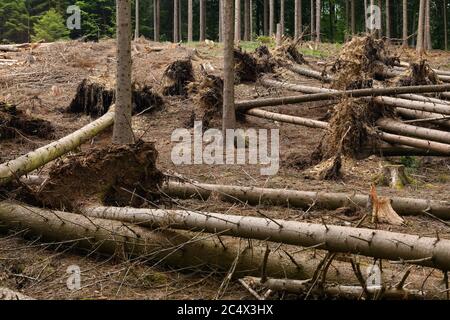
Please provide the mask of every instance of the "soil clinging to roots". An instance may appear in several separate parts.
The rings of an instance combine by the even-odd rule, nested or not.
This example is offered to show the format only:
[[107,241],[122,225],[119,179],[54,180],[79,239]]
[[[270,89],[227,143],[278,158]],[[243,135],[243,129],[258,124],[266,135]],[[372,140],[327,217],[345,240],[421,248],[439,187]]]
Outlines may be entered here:
[[89,203],[117,206],[142,206],[146,204],[147,200],[151,201],[159,198],[159,187],[163,181],[163,174],[155,167],[158,154],[153,143],[139,141],[133,145],[115,145],[94,149],[67,157],[59,161],[51,168],[48,180],[41,186],[36,198],[45,206],[56,209],[76,210],[77,205]]
[[15,106],[0,102],[0,140],[7,139],[12,139],[22,135],[35,136],[41,138],[49,139],[53,138],[54,128],[50,122],[46,120],[31,117],[19,110]]
[[187,97],[188,93],[188,84],[195,81],[195,77],[192,63],[190,59],[186,59],[184,60],[178,60],[170,64],[166,69],[163,75],[163,78],[166,83],[163,90],[163,95],[168,96],[180,96]]
[[397,85],[402,86],[409,86],[424,85],[439,84],[440,82],[436,74],[425,60],[421,60],[411,64],[408,70],[397,80]]
[[[115,90],[107,88],[105,85],[92,81],[88,79],[84,79],[79,85],[75,96],[68,108],[68,113],[82,113],[94,117],[98,117],[104,115],[115,101]],[[144,112],[160,111],[164,105],[164,101],[162,97],[155,92],[150,86],[140,87],[134,83],[132,92],[133,110],[133,114]]]
[[343,47],[339,56],[332,67],[331,72],[335,74],[335,79],[333,83],[333,88],[338,89],[344,89],[355,88],[357,83],[363,84],[370,80],[374,79],[382,80],[383,70],[389,67],[399,64],[399,57],[391,56],[386,47],[383,39],[379,40],[375,39],[371,36],[355,37]]
[[240,48],[236,48],[238,49],[234,49],[235,75],[236,73],[237,82],[255,82],[258,77],[258,67],[256,58],[250,54],[244,51]]

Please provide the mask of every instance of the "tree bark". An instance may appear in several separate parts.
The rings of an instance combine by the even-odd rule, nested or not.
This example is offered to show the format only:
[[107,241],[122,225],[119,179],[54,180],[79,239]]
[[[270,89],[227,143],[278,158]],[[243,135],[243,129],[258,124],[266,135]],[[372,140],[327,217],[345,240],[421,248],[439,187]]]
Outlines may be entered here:
[[297,74],[316,79],[322,81],[326,83],[331,83],[332,79],[330,77],[326,76],[325,76],[320,72],[306,68],[304,68],[297,64],[287,64],[286,63],[285,68]]
[[263,24],[264,34],[265,36],[269,36],[270,35],[269,28],[269,0],[264,0],[264,7],[263,12],[264,20]]
[[425,8],[425,23],[424,44],[427,50],[431,50],[432,48],[431,28],[430,21],[430,0],[424,0],[426,1]]
[[448,27],[447,14],[448,10],[447,5],[447,0],[443,0],[443,8],[444,26],[444,50],[448,50]]
[[154,40],[155,42],[159,42],[160,40],[160,0],[153,0],[154,10]]
[[294,25],[294,39],[297,40],[299,40],[298,39],[302,33],[302,1],[300,0],[295,0]]
[[223,26],[224,30],[224,72],[223,111],[222,127],[224,135],[226,135],[226,130],[235,128],[236,121],[234,95],[234,82],[235,78],[234,63],[234,5],[233,1],[225,1],[224,6],[224,22]]
[[199,12],[200,18],[200,42],[204,42],[206,39],[206,4],[205,0],[200,0],[200,14]]
[[315,4],[314,0],[311,0],[310,3],[310,12],[311,34],[311,41],[314,41],[315,37]]
[[316,42],[321,42],[321,0],[316,0],[316,38]]
[[[339,208],[346,207],[357,209],[366,208],[370,200],[368,195],[349,193],[334,193],[307,191],[250,187],[244,187],[229,185],[222,185],[195,183],[196,184],[173,182],[170,181],[163,186],[163,191],[169,195],[183,199],[188,199],[192,197],[207,199],[213,194],[218,195],[221,200],[234,203],[242,201],[251,205],[257,205],[263,203],[268,203],[275,205],[308,209],[313,203],[315,209],[335,210]],[[450,201],[439,201],[411,198],[392,197],[392,207],[399,215],[423,215],[427,212],[442,219],[450,219]]]
[[139,0],[136,0],[135,5],[135,33],[134,37],[136,41],[139,38],[140,34],[140,19]]
[[[188,42],[193,42],[193,0],[188,0]],[[219,21],[219,25],[220,27],[220,23]]]
[[383,140],[387,142],[395,144],[399,144],[421,149],[435,151],[446,155],[450,155],[450,145],[436,142],[431,142],[431,141],[414,138],[407,137],[383,132],[378,132],[378,136]]
[[249,0],[244,0],[244,41],[249,41],[250,24],[249,20],[250,10],[250,4]]
[[390,0],[386,0],[386,9],[385,7],[386,13],[386,37],[388,41],[389,42],[390,42],[391,34],[391,26],[390,9]]
[[285,32],[285,0],[280,0],[280,19],[281,31],[281,35],[283,36]]
[[368,5],[367,0],[364,0],[364,9],[363,7],[364,13],[364,24],[365,32],[368,33],[369,33],[369,30],[367,24],[367,20],[368,18],[367,13],[367,9]]
[[178,43],[179,41],[179,7],[178,9],[179,1],[177,0],[173,0],[173,41],[174,43]]
[[327,122],[319,121],[306,118],[275,113],[256,108],[246,111],[246,114],[249,115],[260,118],[268,119],[285,123],[289,123],[303,126],[313,128],[326,129],[330,128]]
[[241,0],[235,0],[235,10],[234,17],[235,21],[234,28],[235,28],[234,33],[234,39],[236,43],[239,43],[241,39]]
[[249,41],[253,41],[253,0],[249,0]]
[[446,119],[445,118],[446,117],[440,114],[422,111],[414,110],[403,108],[395,108],[396,112],[403,116],[403,117],[411,119],[424,119],[439,118],[443,118],[445,119],[439,121],[434,121],[433,123],[446,128],[449,129],[450,127],[450,119]]
[[419,13],[418,27],[417,38],[416,50],[419,55],[423,55],[425,51],[424,37],[425,17],[426,10],[425,6],[427,0],[420,0]]
[[132,144],[134,141],[134,137],[131,120],[132,116],[132,99],[131,76],[131,9],[130,0],[117,0],[117,57],[116,104],[114,125],[112,142],[115,144]]
[[351,25],[352,35],[355,35],[356,33],[356,24],[355,7],[355,0],[351,0]]
[[274,35],[275,31],[274,18],[275,20],[274,11],[274,0],[269,0],[269,35],[272,36]]

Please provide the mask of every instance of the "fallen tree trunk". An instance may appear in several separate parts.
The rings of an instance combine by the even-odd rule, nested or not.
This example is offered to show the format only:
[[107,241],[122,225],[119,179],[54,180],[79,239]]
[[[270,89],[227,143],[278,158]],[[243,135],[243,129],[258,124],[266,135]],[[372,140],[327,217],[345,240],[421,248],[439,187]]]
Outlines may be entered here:
[[332,78],[317,71],[306,68],[304,68],[296,64],[287,64],[286,63],[285,68],[297,74],[316,79],[326,83],[331,83],[332,79]]
[[255,108],[255,109],[246,110],[246,114],[249,115],[261,118],[288,123],[304,126],[312,128],[328,129],[329,127],[328,123],[326,122],[305,118],[300,117],[281,114],[269,112],[264,110]]
[[[213,192],[218,195],[221,200],[232,202],[239,202],[252,204],[269,203],[276,205],[304,208],[304,209],[315,208],[333,210],[344,207],[348,207],[358,209],[368,207],[370,199],[368,195],[345,193],[334,193],[307,191],[303,191],[284,189],[276,189],[252,187],[244,187],[229,185],[221,185],[197,183],[193,184],[170,181],[163,186],[163,192],[170,196],[182,198],[184,199],[194,197],[205,199],[209,198]],[[443,219],[450,219],[450,202],[446,201],[437,201],[411,198],[391,197],[393,209],[400,215],[425,215],[426,212]]]
[[372,100],[379,104],[391,106],[396,107],[401,107],[415,110],[424,111],[446,115],[450,115],[450,107],[449,105],[429,103],[430,102],[413,101],[402,99],[383,96],[381,97],[377,97]]
[[446,116],[442,115],[442,114],[423,111],[401,108],[397,107],[396,110],[397,113],[408,119],[421,119],[442,118],[442,120],[438,120],[432,122],[434,123],[445,128],[450,128],[450,120],[446,120]]
[[[371,296],[376,296],[380,299],[396,300],[415,299],[424,299],[425,294],[423,291],[419,290],[391,287],[387,288],[379,286],[366,286],[366,288],[359,286],[348,286],[326,283],[319,286],[313,287],[310,293],[314,295],[320,295],[324,294],[328,296],[339,297],[345,297],[355,299],[360,299],[364,294],[366,289]],[[247,277],[243,280],[253,285],[265,287],[274,291],[286,292],[296,294],[307,294],[311,288],[311,281],[307,280],[281,279],[267,279],[263,282],[262,278],[251,277]]]
[[379,131],[377,133],[380,138],[385,141],[391,143],[395,144],[399,144],[421,149],[434,151],[446,155],[450,155],[450,145],[442,143],[425,140],[414,138],[402,136]]
[[144,209],[116,207],[88,207],[81,210],[83,215],[95,218],[115,220],[155,228],[162,227],[219,234],[248,239],[263,240],[291,245],[316,248],[339,253],[349,253],[382,259],[401,261],[408,261],[412,264],[446,270],[450,270],[450,240],[427,237],[370,229],[306,223],[282,220],[275,220],[264,218],[182,210]]
[[62,138],[59,140],[35,150],[8,162],[0,164],[0,185],[4,185],[12,180],[30,172],[74,149],[83,143],[92,138],[112,125],[114,121],[114,108],[111,106],[111,111],[82,128],[67,136]]
[[446,144],[450,144],[450,133],[448,132],[432,129],[425,128],[407,124],[388,118],[381,118],[376,123],[379,127],[385,131],[402,135],[421,138],[422,139],[438,142],[441,142]]
[[0,45],[0,51],[7,52],[16,52],[20,51],[19,47],[18,47],[14,45]]

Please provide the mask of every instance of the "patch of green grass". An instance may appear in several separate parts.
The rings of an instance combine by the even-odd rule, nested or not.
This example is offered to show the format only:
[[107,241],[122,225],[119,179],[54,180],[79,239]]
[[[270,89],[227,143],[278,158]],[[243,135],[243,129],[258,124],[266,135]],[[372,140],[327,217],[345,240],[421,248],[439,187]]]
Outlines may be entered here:
[[402,156],[400,160],[401,164],[405,166],[405,168],[412,169],[414,170],[419,168],[420,166],[420,161],[417,157],[411,156]]

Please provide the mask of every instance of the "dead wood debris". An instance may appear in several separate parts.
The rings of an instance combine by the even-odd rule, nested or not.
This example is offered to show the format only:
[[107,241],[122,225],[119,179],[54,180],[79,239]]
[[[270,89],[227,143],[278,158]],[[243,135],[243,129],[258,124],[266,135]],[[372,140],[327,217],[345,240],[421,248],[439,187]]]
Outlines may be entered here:
[[422,60],[410,64],[410,66],[403,75],[401,75],[397,81],[397,86],[409,86],[426,85],[439,84],[440,82],[436,74],[426,60]]
[[163,79],[166,83],[163,90],[163,95],[168,96],[179,96],[188,97],[188,84],[195,81],[194,71],[191,60],[189,59],[184,60],[178,60],[170,64],[166,69],[163,75]]

